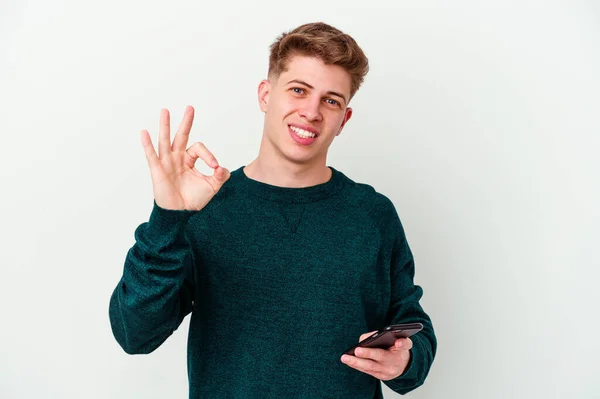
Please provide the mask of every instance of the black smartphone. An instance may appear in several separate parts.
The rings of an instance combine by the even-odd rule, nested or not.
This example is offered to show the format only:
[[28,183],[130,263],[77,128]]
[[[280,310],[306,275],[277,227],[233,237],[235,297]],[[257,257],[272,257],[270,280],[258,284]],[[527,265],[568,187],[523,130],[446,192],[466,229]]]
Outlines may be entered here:
[[407,323],[405,324],[398,324],[390,325],[376,332],[345,351],[343,354],[354,355],[354,349],[358,347],[378,348],[387,349],[393,346],[396,340],[400,338],[405,338],[409,337],[423,329],[423,325],[420,323]]

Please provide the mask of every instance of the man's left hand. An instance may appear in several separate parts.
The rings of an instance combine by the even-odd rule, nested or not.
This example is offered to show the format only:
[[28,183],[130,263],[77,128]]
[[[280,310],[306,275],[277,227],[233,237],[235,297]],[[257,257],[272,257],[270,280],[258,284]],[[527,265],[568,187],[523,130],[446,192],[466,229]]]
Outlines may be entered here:
[[[413,344],[409,338],[402,338],[396,340],[393,346],[386,349],[357,347],[355,350],[355,356],[349,355],[343,355],[341,359],[347,365],[355,369],[368,374],[383,381],[391,380],[403,374],[410,360],[410,350]],[[359,342],[376,332],[376,330],[371,332],[363,334],[359,337]]]

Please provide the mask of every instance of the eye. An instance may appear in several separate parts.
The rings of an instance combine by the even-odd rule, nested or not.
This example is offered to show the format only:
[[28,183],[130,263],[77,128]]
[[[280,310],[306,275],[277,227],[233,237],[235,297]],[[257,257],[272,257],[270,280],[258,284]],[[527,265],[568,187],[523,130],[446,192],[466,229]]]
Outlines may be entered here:
[[301,94],[304,92],[304,89],[297,87],[295,87],[291,89],[296,93]]
[[328,103],[332,105],[339,106],[341,105],[338,101],[331,99],[327,99]]

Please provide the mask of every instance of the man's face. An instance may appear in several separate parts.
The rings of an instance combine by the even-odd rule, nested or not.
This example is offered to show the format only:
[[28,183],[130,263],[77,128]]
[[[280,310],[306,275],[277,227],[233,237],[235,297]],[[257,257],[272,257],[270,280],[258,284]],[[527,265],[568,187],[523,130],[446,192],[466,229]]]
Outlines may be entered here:
[[[347,106],[349,100],[351,87],[351,78],[349,73],[339,66],[325,64],[319,59],[302,56],[295,56],[288,61],[287,71],[282,72],[278,78],[270,80],[264,80],[260,83],[258,92],[260,108],[265,113],[264,144],[269,157],[282,157],[297,164],[325,164],[328,149],[334,138],[341,133],[342,129],[352,114],[352,109]],[[315,132],[316,138],[306,137]]]

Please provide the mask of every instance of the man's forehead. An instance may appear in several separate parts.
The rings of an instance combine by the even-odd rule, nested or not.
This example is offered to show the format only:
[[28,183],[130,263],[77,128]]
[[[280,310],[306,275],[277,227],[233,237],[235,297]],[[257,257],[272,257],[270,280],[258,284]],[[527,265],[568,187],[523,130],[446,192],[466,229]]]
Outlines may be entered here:
[[286,63],[283,73],[287,74],[302,75],[297,77],[307,79],[312,76],[317,77],[327,76],[332,78],[341,80],[345,78],[350,79],[350,74],[345,69],[338,65],[332,64],[328,64],[319,58],[306,56],[297,55],[291,57]]

